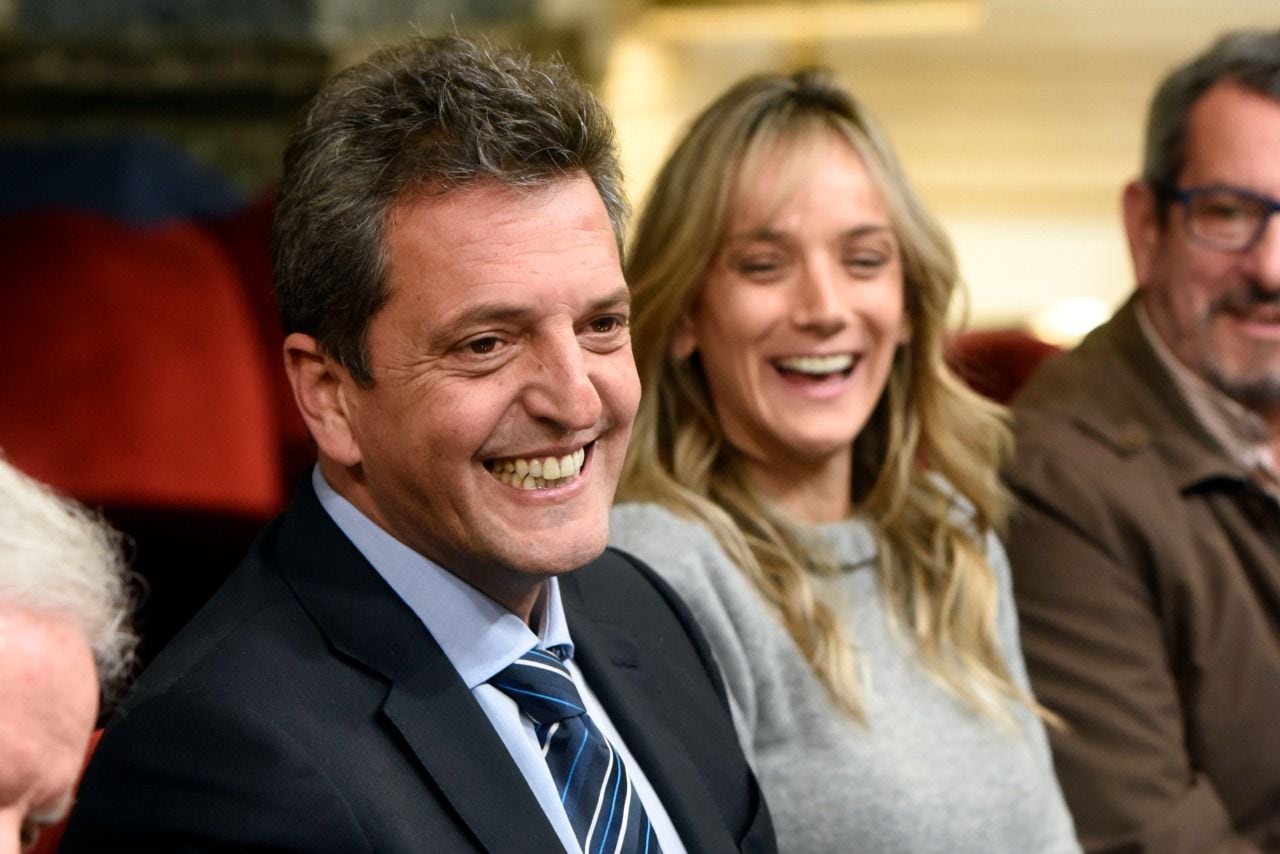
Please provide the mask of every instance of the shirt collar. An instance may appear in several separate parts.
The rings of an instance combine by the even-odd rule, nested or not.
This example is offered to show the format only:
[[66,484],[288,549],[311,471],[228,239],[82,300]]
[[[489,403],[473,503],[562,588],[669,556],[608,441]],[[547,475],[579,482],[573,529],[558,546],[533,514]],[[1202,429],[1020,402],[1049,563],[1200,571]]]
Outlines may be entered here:
[[447,570],[405,545],[372,521],[328,484],[317,465],[312,471],[312,482],[319,502],[340,529],[426,627],[470,689],[476,688],[535,646],[546,649],[557,645],[567,647],[567,658],[572,658],[573,644],[567,626],[557,579],[551,578],[545,584],[534,613],[541,612],[537,634],[515,614]]
[[1264,420],[1259,416],[1211,385],[1182,364],[1167,347],[1150,322],[1143,301],[1138,301],[1136,315],[1140,328],[1199,423],[1231,457],[1247,471],[1263,480],[1263,486],[1272,492],[1280,488],[1280,472],[1272,450],[1270,433]]

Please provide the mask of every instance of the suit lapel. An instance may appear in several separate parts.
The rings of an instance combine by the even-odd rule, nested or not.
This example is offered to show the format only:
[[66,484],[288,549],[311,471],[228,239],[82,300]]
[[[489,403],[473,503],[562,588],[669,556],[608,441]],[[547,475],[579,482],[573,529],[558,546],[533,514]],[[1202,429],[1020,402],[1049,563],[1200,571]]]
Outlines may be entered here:
[[560,851],[563,847],[532,792],[490,723],[442,652],[437,660],[411,676],[396,681],[384,705],[384,711],[443,794],[487,851],[517,854],[533,851]]
[[442,795],[487,851],[503,854],[562,850],[562,845],[525,780],[484,713],[430,633],[330,519],[306,481],[284,521],[278,545],[279,563],[289,585],[337,652],[383,675],[391,685],[382,711]]
[[688,759],[688,751],[668,721],[672,712],[660,706],[665,692],[657,674],[643,664],[644,656],[637,642],[624,629],[593,617],[590,609],[584,606],[581,590],[572,576],[562,576],[560,584],[575,649],[574,658],[628,749],[652,785],[688,851],[735,850],[736,844],[720,822],[707,821],[721,812],[702,782],[700,770]]

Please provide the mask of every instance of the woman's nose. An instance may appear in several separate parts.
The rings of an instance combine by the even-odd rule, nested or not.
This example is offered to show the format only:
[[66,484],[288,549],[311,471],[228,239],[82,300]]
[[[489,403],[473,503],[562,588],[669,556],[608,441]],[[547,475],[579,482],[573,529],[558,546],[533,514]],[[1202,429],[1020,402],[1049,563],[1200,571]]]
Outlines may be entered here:
[[825,335],[829,335],[842,329],[847,324],[847,308],[842,299],[839,282],[835,271],[828,269],[827,265],[807,265],[802,271],[797,286],[792,315],[793,322],[799,327]]

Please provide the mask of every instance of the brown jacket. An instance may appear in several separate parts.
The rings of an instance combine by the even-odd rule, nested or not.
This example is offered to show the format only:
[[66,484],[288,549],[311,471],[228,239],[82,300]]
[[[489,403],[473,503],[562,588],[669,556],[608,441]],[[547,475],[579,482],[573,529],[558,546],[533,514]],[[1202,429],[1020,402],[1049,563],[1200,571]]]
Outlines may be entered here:
[[1019,453],[1007,476],[1020,502],[1008,539],[1027,662],[1038,698],[1067,721],[1070,730],[1051,734],[1059,776],[1083,842],[1089,851],[1177,852],[1280,851],[1280,505],[1254,484],[1199,426],[1138,326],[1133,298],[1074,351],[1048,362],[1014,403]]

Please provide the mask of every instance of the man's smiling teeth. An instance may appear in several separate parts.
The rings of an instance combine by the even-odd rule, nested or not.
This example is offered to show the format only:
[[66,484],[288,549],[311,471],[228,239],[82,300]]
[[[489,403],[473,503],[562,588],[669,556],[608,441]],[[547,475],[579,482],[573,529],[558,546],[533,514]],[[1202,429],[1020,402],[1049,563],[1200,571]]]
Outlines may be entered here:
[[776,360],[777,365],[784,370],[809,375],[827,375],[833,373],[847,371],[852,367],[853,357],[849,354],[834,354],[823,356],[797,356],[787,357]]
[[585,448],[579,448],[573,453],[560,457],[530,458],[510,458],[485,462],[486,467],[499,481],[517,488],[536,489],[562,486],[572,481],[580,474],[585,458]]

